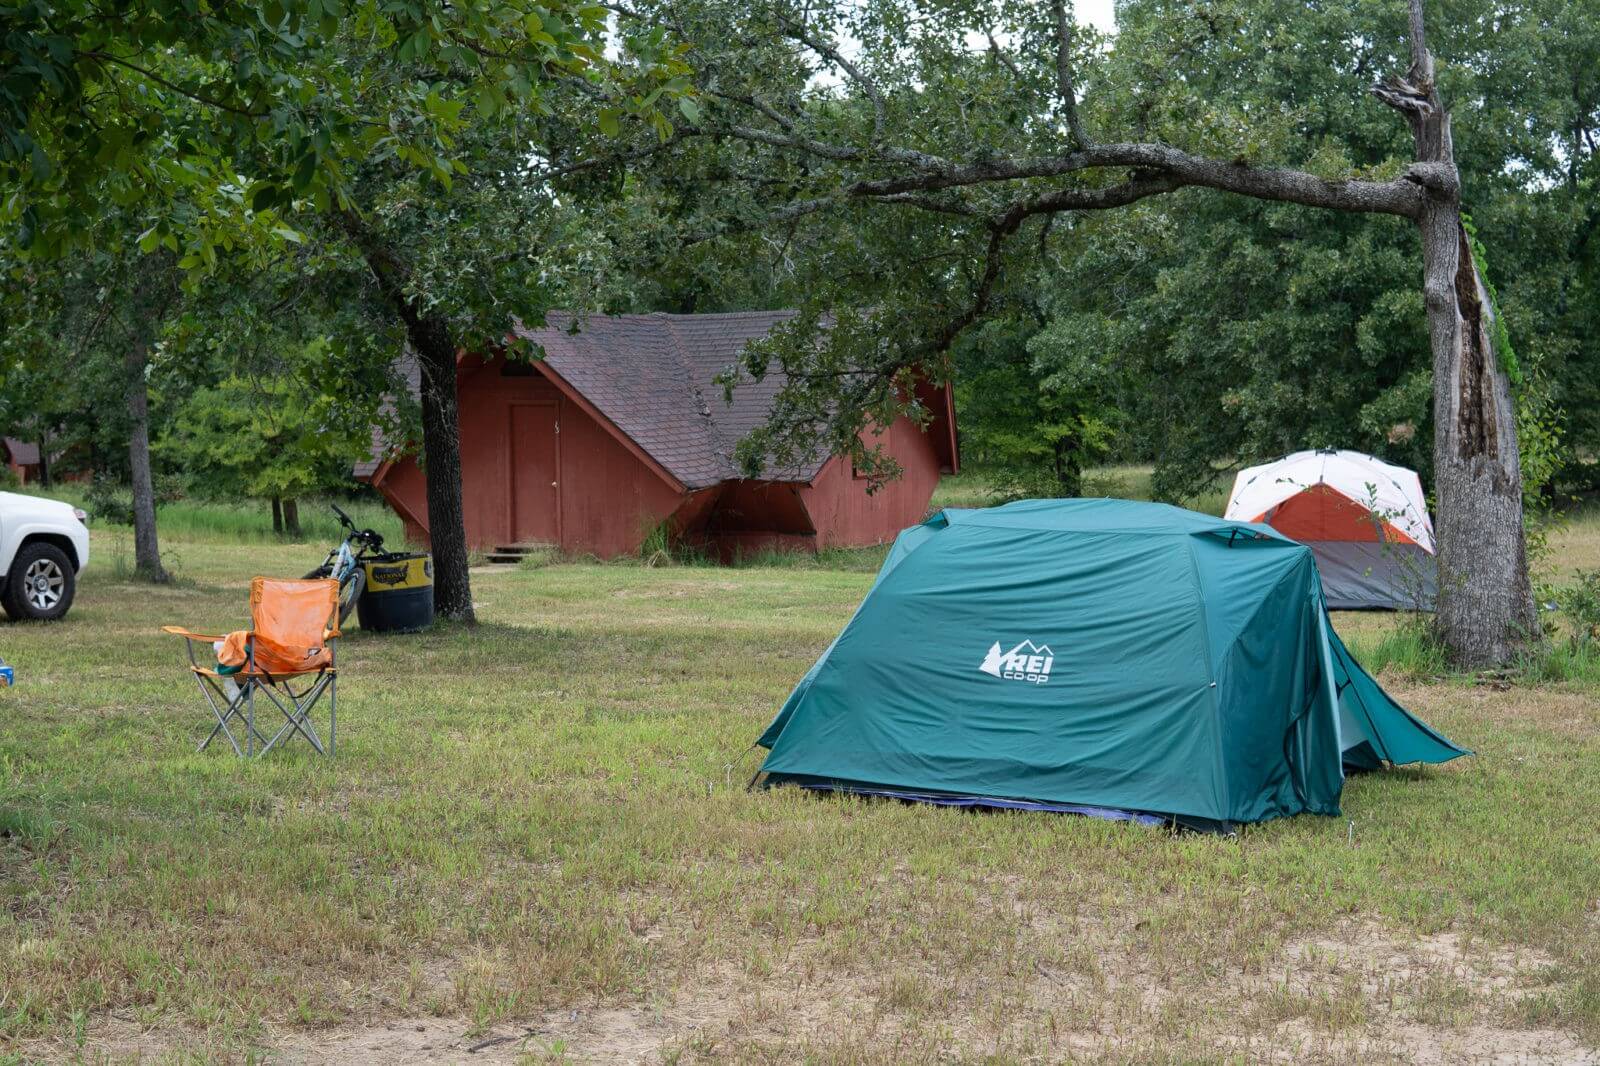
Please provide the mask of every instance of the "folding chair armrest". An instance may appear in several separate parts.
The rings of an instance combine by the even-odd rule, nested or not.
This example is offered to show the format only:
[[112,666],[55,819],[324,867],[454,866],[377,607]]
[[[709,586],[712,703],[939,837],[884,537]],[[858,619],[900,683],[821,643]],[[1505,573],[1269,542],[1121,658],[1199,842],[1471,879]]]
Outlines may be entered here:
[[161,626],[163,632],[179,636],[191,641],[195,640],[212,642],[226,639],[225,635],[212,635],[196,633],[189,631],[177,626]]

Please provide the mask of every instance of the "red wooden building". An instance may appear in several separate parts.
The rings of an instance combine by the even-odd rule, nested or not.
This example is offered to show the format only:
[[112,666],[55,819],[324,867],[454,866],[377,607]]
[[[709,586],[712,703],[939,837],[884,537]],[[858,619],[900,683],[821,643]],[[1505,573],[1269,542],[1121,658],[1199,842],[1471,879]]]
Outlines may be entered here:
[[[737,387],[730,405],[713,378],[733,364],[747,343],[763,336],[792,311],[698,315],[645,314],[589,318],[571,333],[569,319],[552,315],[548,327],[523,334],[544,348],[545,359],[533,363],[467,355],[458,364],[465,520],[469,544],[481,548],[540,542],[606,557],[634,552],[651,532],[665,523],[672,534],[727,556],[773,546],[807,549],[880,543],[923,518],[941,472],[954,472],[958,463],[954,410],[948,389],[929,387],[920,398],[934,413],[925,430],[903,416],[886,431],[885,449],[903,466],[904,475],[870,495],[846,456],[824,457],[799,470],[768,470],[756,481],[740,477],[731,457],[736,442],[765,419],[781,379],[776,372]],[[374,485],[401,516],[412,540],[427,542],[425,479],[413,455],[359,463],[355,474]]]
[[41,475],[41,457],[38,445],[13,438],[0,438],[0,449],[4,450],[5,467],[15,476],[20,485],[28,485],[38,481]]

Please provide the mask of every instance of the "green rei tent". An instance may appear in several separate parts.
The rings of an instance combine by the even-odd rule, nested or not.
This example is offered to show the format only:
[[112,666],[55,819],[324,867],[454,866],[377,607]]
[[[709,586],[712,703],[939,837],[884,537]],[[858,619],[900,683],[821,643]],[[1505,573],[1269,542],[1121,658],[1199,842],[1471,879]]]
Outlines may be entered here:
[[847,626],[802,680],[758,742],[769,751],[756,781],[959,805],[1074,811],[1215,830],[1305,812],[1337,816],[1345,771],[1416,762],[1442,762],[1467,754],[1396,704],[1347,652],[1329,623],[1312,551],[1265,525],[1231,521],[1159,504],[1109,500],[1040,500],[981,510],[947,510],[899,535],[867,597]]

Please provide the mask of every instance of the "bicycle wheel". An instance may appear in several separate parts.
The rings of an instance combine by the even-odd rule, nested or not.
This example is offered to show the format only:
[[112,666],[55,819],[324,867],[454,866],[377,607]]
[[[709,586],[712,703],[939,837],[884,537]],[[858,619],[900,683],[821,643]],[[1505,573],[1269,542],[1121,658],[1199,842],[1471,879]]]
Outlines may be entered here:
[[363,593],[366,580],[364,571],[358,568],[353,570],[349,576],[341,585],[339,597],[339,622],[342,629]]

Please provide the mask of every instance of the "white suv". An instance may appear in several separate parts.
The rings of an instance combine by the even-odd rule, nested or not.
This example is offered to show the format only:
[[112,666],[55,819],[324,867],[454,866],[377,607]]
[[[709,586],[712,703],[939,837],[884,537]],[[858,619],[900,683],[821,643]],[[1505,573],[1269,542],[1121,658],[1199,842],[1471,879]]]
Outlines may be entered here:
[[88,563],[89,541],[85,512],[60,501],[0,491],[0,606],[13,620],[54,620],[63,616],[74,600],[77,575]]

